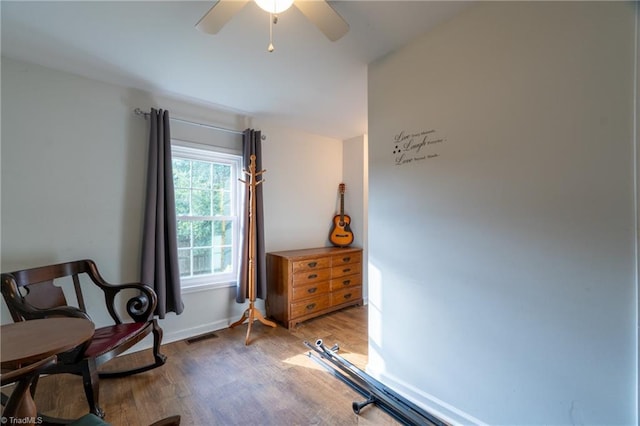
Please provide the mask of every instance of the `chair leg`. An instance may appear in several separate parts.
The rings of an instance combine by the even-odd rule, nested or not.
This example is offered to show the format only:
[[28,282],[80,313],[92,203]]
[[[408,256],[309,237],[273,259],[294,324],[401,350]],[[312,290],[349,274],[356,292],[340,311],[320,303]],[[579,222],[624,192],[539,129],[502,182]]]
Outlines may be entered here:
[[83,384],[85,393],[89,407],[91,413],[103,419],[106,413],[98,406],[99,394],[99,377],[96,365],[95,359],[85,359],[82,370]]
[[158,326],[157,319],[153,319],[153,330],[152,332],[154,337],[153,350],[153,354],[155,361],[155,366],[160,366],[165,364],[167,357],[163,354],[160,353],[160,348],[162,340],[163,334],[163,330]]
[[37,386],[38,381],[40,377],[38,374],[37,376],[35,376],[32,382],[30,387],[30,391],[32,398],[35,397],[35,393]]

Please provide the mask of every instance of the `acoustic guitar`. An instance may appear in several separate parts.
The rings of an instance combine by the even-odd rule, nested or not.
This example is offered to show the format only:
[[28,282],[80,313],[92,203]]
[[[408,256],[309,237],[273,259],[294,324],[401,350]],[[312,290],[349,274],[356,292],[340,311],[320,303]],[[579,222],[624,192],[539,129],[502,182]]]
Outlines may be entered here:
[[348,215],[344,214],[344,202],[345,184],[341,183],[339,186],[340,200],[340,214],[333,217],[333,225],[329,237],[330,242],[335,246],[342,247],[348,246],[353,242],[354,236],[350,227],[351,219]]

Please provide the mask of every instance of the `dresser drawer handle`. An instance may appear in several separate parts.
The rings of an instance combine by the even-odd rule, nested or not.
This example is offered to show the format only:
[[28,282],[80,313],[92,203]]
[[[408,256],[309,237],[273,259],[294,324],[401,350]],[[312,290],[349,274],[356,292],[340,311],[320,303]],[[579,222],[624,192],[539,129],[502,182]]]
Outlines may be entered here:
[[350,261],[350,257],[345,257],[341,260],[346,263]]
[[306,306],[307,311],[308,310],[311,310],[315,308],[316,306],[316,304],[314,303],[312,303]]
[[351,281],[349,280],[344,280],[343,283],[344,286],[348,286],[349,285]]
[[308,293],[312,294],[316,292],[317,290],[317,288],[313,287],[315,288],[310,288],[306,291],[308,291]]
[[309,280],[310,279],[314,279],[318,277],[318,275],[316,274],[310,274],[312,275],[308,275]]
[[351,268],[345,268],[347,269],[343,269],[343,271],[344,273],[352,271],[351,270]]
[[310,262],[307,264],[309,265],[307,266],[312,268],[317,266],[317,262]]
[[350,293],[346,294],[344,296],[345,299],[350,299],[352,296],[352,294]]

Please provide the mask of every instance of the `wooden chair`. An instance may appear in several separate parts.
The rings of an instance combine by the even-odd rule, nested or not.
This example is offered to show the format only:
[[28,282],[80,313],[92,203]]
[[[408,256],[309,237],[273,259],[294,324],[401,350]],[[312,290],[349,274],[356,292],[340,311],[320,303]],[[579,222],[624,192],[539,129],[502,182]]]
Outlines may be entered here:
[[[43,369],[46,374],[69,373],[83,376],[84,389],[91,413],[102,418],[105,414],[99,406],[99,378],[122,377],[150,370],[164,364],[167,358],[159,352],[163,333],[153,315],[157,302],[157,296],[151,288],[139,283],[120,284],[116,285],[108,283],[101,277],[93,260],[80,260],[59,264],[39,267],[1,274],[1,291],[14,322],[60,316],[80,317],[92,320],[86,312],[80,277],[86,276],[104,292],[106,307],[115,324],[97,329],[92,339],[83,346],[59,355],[57,364]],[[109,372],[98,372],[98,367],[132,347],[150,333],[153,333],[153,363],[130,370]],[[126,302],[126,312],[133,321],[124,323],[116,309],[116,296],[123,290],[133,290],[137,293]],[[54,281],[66,278],[72,278],[78,307],[68,305],[61,287],[55,286]]]
[[[49,418],[39,417],[37,411],[35,404],[32,398],[39,375],[57,363],[57,357],[54,355],[47,358],[21,368],[2,373],[1,380],[1,385],[4,386],[9,384],[16,383],[12,393],[5,404],[5,407],[2,413],[3,423],[17,423],[28,426],[38,424],[44,419],[49,420]],[[107,422],[92,413],[88,413],[80,418],[71,422],[63,421],[68,426],[110,426]],[[179,426],[182,418],[178,415],[174,415],[155,422],[149,426]]]

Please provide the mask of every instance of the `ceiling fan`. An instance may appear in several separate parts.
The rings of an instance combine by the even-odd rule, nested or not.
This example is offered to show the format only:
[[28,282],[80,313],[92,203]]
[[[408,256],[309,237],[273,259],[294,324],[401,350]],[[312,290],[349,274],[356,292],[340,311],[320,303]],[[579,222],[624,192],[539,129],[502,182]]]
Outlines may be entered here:
[[[349,31],[349,25],[331,6],[326,0],[255,0],[259,7],[273,15],[272,23],[277,23],[277,14],[287,9],[293,4],[331,41],[337,41]],[[249,0],[218,0],[201,19],[197,22],[196,27],[201,31],[208,34],[217,34],[225,24],[249,2]],[[272,44],[270,44],[269,51],[273,50]]]

